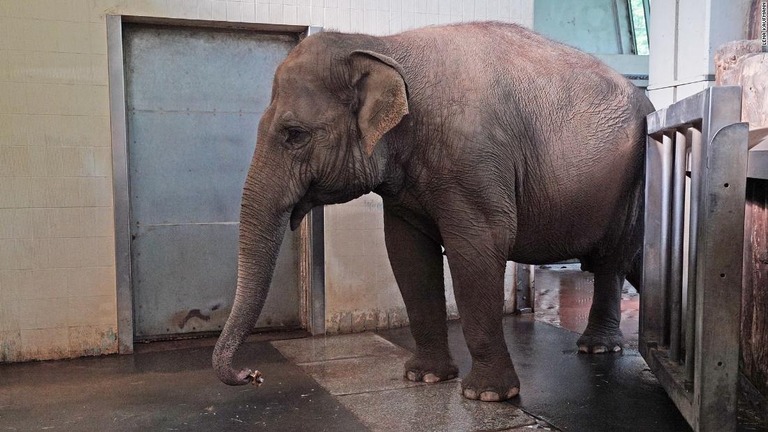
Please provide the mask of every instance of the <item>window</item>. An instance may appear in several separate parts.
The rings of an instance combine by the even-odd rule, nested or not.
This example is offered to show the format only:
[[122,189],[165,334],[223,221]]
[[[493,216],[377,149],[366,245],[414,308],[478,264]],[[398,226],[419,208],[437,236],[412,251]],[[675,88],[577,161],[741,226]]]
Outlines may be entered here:
[[628,0],[629,5],[633,39],[634,53],[640,55],[649,55],[648,28],[649,0]]

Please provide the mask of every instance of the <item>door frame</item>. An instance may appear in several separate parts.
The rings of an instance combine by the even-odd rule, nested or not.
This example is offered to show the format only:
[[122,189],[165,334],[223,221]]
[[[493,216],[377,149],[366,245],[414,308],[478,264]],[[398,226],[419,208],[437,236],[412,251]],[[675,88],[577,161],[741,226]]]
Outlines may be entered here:
[[[134,317],[131,252],[129,179],[128,170],[127,126],[123,40],[123,23],[148,24],[206,29],[234,29],[270,33],[292,33],[302,38],[322,31],[321,27],[290,25],[226,22],[119,15],[106,15],[112,157],[116,271],[116,292],[118,352],[122,354],[133,354],[134,332]],[[297,270],[300,293],[299,314],[302,326],[312,334],[325,334],[324,212],[322,207],[316,207],[298,228],[299,246],[299,264]]]

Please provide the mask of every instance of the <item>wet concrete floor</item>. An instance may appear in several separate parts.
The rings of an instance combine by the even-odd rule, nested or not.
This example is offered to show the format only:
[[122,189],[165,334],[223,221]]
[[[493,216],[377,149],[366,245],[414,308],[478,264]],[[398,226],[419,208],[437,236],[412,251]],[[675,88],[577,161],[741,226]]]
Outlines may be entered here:
[[404,362],[412,355],[409,351],[377,334],[363,333],[325,338],[299,339],[273,342],[274,346],[291,361],[297,364],[352,412],[372,431],[517,431],[540,427],[537,420],[512,404],[502,403],[481,403],[465,400],[460,394],[460,384],[457,380],[431,385],[410,382],[402,378]]
[[322,431],[365,430],[364,424],[338,401],[294,364],[288,361],[268,342],[253,342],[245,345],[239,358],[259,359],[259,367],[271,381],[262,387],[228,387],[218,381],[211,368],[212,340],[203,342],[205,346],[154,352],[142,352],[129,356],[114,356],[51,362],[0,365],[0,431],[22,431],[45,430],[76,431],[241,431],[259,430],[294,431],[307,429]]
[[[564,431],[633,431],[682,432],[690,429],[636,350],[627,348],[624,352],[599,355],[579,354],[576,345],[579,334],[522,316],[510,316],[505,319],[505,331],[506,341],[521,382],[521,395],[511,403]],[[449,336],[453,355],[463,377],[470,371],[471,361],[458,321],[449,325]],[[414,348],[412,339],[405,328],[381,333],[386,337],[410,349]]]
[[[213,339],[140,345],[134,355],[19,364],[0,364],[0,431],[54,430],[75,431],[159,431],[163,430],[214,431],[266,430],[271,431],[451,431],[498,430],[515,431],[544,430],[581,431],[686,431],[690,430],[631,343],[623,353],[590,356],[577,353],[575,343],[585,323],[591,294],[588,274],[566,268],[537,272],[539,314],[507,317],[504,322],[507,343],[522,383],[521,396],[507,403],[484,403],[465,400],[459,395],[460,381],[429,385],[411,383],[402,378],[402,365],[415,346],[407,328],[370,333],[309,338],[303,333],[255,336],[241,350],[235,362],[262,370],[266,380],[263,386],[227,387],[217,380],[210,366]],[[448,323],[451,348],[462,377],[468,373],[471,362],[458,321]],[[636,341],[636,295],[627,290],[625,301],[625,336]]]

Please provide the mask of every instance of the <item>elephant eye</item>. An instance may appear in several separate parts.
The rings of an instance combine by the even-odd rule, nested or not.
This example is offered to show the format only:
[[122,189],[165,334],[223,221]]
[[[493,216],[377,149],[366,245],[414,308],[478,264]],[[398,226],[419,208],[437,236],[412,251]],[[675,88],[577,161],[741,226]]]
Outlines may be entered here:
[[285,139],[285,143],[292,147],[297,147],[302,146],[308,143],[311,137],[311,133],[302,128],[298,127],[287,127],[284,133]]

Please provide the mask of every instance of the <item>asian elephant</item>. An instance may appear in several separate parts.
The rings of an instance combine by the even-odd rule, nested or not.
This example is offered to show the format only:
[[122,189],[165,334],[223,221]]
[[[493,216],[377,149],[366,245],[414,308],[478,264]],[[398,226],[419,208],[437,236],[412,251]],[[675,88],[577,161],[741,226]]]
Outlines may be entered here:
[[581,351],[599,353],[621,350],[623,338],[619,328],[621,286],[626,278],[637,287],[642,255],[645,117],[654,109],[642,91],[595,58],[513,24],[489,22],[429,27],[384,37],[328,32],[306,37],[291,52],[275,73],[270,103],[259,123],[256,149],[244,187],[241,213],[237,288],[234,306],[212,355],[217,376],[227,385],[243,385],[255,379],[252,371],[232,368],[233,355],[254,325],[267,295],[277,255],[287,225],[294,229],[314,206],[346,202],[372,191],[383,198],[385,239],[391,266],[403,297],[418,350],[405,365],[405,378],[429,383],[456,378],[458,373],[448,349],[443,274],[443,249],[450,267],[463,331],[474,363],[461,384],[464,397],[494,402],[516,396],[521,387],[503,336],[503,279],[507,260],[538,265],[578,257],[584,269],[594,273],[594,295],[587,328],[578,342]]

